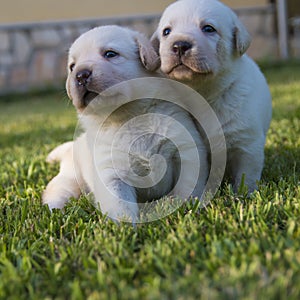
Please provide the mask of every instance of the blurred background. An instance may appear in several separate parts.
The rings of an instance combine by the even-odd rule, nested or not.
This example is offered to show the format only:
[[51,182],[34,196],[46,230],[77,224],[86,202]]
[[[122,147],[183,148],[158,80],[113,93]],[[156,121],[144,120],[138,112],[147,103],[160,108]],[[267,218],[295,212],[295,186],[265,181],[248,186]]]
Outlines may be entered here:
[[[154,32],[161,13],[173,0],[148,1],[134,0],[116,0],[111,2],[102,0],[12,0],[1,3],[0,18],[0,96],[13,92],[21,92],[52,87],[62,87],[66,74],[66,61],[68,48],[75,39],[82,33],[96,26],[108,24],[116,24],[126,26],[140,31],[149,36]],[[300,58],[300,9],[299,0],[224,0],[223,2],[234,9],[246,26],[253,37],[253,41],[248,53],[254,60],[274,60],[292,58]]]

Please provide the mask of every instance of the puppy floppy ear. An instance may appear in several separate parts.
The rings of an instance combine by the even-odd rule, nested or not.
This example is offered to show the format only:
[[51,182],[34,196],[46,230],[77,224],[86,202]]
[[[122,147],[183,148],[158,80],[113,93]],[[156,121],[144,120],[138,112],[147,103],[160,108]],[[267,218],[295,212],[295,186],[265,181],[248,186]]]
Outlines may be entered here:
[[233,31],[233,44],[234,54],[237,56],[241,56],[246,52],[250,45],[251,41],[251,37],[246,28],[238,18],[237,17]]
[[150,41],[152,45],[152,46],[156,52],[158,54],[159,54],[160,42],[157,31],[152,35],[152,36],[150,40]]
[[148,39],[141,34],[139,34],[136,39],[136,41],[138,45],[140,58],[142,63],[146,69],[150,71],[154,71],[158,69],[160,66],[160,60],[159,56],[153,47]]

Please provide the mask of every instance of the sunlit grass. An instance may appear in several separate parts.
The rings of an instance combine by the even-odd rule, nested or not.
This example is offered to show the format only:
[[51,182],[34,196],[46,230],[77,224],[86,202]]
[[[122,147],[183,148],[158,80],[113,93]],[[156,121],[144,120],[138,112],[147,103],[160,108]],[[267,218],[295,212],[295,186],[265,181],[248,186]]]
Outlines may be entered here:
[[175,213],[159,221],[134,228],[126,224],[117,225],[109,220],[98,211],[84,198],[70,201],[64,212],[56,211],[51,214],[41,203],[41,194],[46,184],[57,172],[59,166],[49,166],[44,162],[48,152],[59,143],[72,139],[77,121],[74,109],[62,93],[20,96],[0,99],[0,266],[0,299],[209,299],[300,299],[300,293],[300,150],[300,63],[265,66],[263,69],[268,79],[273,97],[274,114],[266,146],[266,162],[260,189],[249,198],[236,197],[226,185],[205,209],[198,211],[191,205],[183,206]]

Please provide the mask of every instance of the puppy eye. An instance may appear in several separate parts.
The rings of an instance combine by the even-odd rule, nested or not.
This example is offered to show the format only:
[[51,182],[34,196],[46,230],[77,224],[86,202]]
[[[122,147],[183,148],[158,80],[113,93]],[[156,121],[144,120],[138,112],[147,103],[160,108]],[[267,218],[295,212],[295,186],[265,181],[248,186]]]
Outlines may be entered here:
[[110,50],[109,50],[104,53],[104,57],[108,59],[113,58],[119,55],[117,52]]
[[206,25],[202,27],[202,32],[207,33],[212,33],[216,32],[216,30],[213,26],[209,25]]
[[171,28],[165,28],[163,31],[163,36],[168,36],[171,32]]
[[75,63],[71,63],[73,64],[70,64],[69,69],[71,73],[73,71],[75,67]]

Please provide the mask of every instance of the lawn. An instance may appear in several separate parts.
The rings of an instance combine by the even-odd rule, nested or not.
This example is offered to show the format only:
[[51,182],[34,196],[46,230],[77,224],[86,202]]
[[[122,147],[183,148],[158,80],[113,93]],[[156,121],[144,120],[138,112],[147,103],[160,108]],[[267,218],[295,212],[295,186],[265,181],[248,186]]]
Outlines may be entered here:
[[45,186],[58,170],[58,166],[49,166],[45,161],[47,153],[61,142],[72,139],[76,123],[76,115],[64,92],[57,92],[0,98],[0,207],[0,299],[212,299],[300,299],[300,77],[300,62],[264,66],[263,69],[269,81],[273,98],[274,115],[266,146],[266,162],[260,189],[248,198],[235,196],[225,184],[213,200],[205,209],[199,210],[191,205],[182,206],[176,213],[154,223],[139,225],[135,228],[127,224],[116,225],[98,211],[83,197],[78,201],[73,199],[67,206],[64,212],[55,211],[51,214],[47,208],[41,205],[41,194]]

